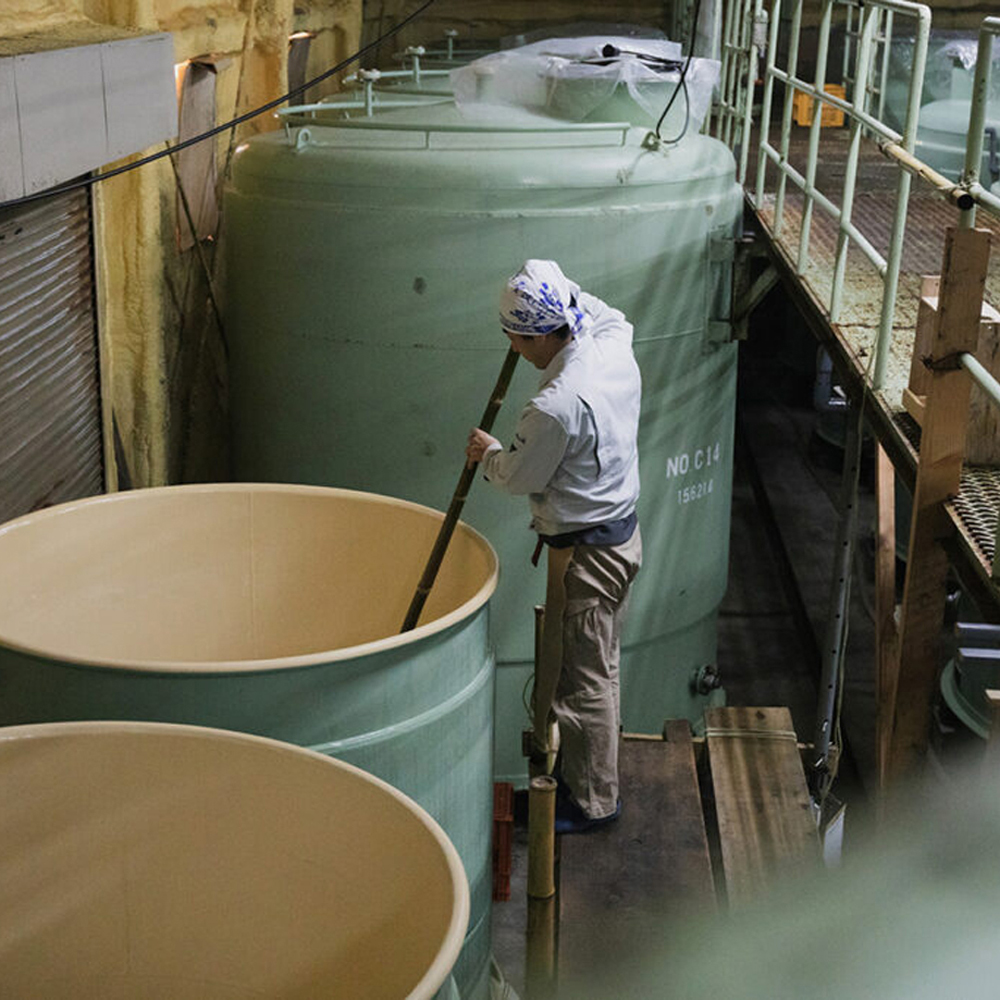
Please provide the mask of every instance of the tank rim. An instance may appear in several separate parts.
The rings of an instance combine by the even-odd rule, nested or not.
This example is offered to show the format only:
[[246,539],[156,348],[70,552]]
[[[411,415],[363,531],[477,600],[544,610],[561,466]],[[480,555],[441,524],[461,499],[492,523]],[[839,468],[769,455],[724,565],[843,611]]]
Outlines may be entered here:
[[302,746],[269,737],[215,727],[176,723],[122,720],[78,720],[20,724],[0,728],[0,746],[26,740],[81,736],[85,738],[120,735],[157,735],[175,739],[195,739],[205,743],[250,746],[278,755],[317,762],[326,767],[332,766],[361,784],[375,787],[400,806],[440,849],[456,892],[456,904],[438,952],[413,989],[411,995],[429,997],[446,982],[463,948],[471,910],[471,895],[465,868],[456,848],[441,824],[415,799],[376,775],[346,761],[331,757]]
[[[441,632],[467,619],[485,605],[496,590],[499,576],[499,560],[491,542],[464,521],[459,521],[456,530],[465,531],[487,556],[492,567],[486,581],[473,596],[446,614],[404,633],[398,633],[364,643],[311,653],[255,660],[147,660],[76,656],[12,641],[0,633],[0,649],[73,667],[150,674],[232,675],[265,673],[307,668],[363,658],[415,643]],[[125,502],[137,494],[148,495],[214,493],[248,493],[258,491],[307,495],[339,496],[370,500],[385,506],[397,506],[431,514],[439,522],[446,515],[428,506],[399,498],[359,490],[300,484],[244,483],[194,484],[153,487],[86,497],[29,513],[0,525],[0,538],[9,533],[50,518],[72,515],[78,508]]]

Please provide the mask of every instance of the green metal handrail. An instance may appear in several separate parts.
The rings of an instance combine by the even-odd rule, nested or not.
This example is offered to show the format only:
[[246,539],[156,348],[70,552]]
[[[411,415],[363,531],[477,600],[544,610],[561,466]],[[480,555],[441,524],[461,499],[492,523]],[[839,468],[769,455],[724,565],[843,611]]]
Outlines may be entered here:
[[758,72],[766,18],[761,0],[726,0],[726,14],[722,36],[722,62],[719,86],[719,97],[715,105],[715,125],[713,134],[727,145],[739,150],[738,179],[741,184],[745,182],[749,159],[749,141],[752,125],[754,86]]
[[[932,12],[926,5],[902,0],[822,0],[814,80],[811,84],[797,77],[804,0],[791,0],[790,30],[785,68],[776,66],[783,0],[770,0],[756,178],[752,199],[758,210],[764,208],[768,164],[773,164],[779,172],[774,197],[772,232],[777,240],[784,229],[787,187],[789,180],[801,190],[804,198],[796,269],[801,276],[808,268],[812,211],[817,206],[837,221],[839,232],[829,304],[830,321],[836,323],[841,309],[849,245],[853,242],[879,272],[884,284],[878,330],[872,358],[871,383],[876,392],[883,387],[890,346],[912,176],[917,176],[960,210],[961,226],[974,227],[977,206],[1000,216],[1000,198],[985,188],[979,179],[992,66],[992,40],[1000,34],[1000,17],[986,17],[981,26],[963,174],[957,184],[938,173],[914,155]],[[852,221],[862,134],[873,134],[882,152],[893,160],[899,170],[894,215],[887,256],[883,257]],[[717,110],[717,136],[733,146],[739,109],[752,107],[752,77],[741,92],[740,72],[747,73],[760,49],[752,41],[752,28],[764,18],[757,0],[727,0],[726,57]],[[902,135],[882,122],[889,47],[895,15],[916,19],[916,35]],[[815,186],[824,104],[844,112],[851,130],[840,206]],[[825,92],[833,6],[848,4],[847,32],[857,40],[853,86],[849,101]],[[794,96],[798,91],[813,99],[806,170],[804,174],[789,164]],[[962,353],[957,361],[995,406],[1000,407],[1000,384],[972,354]],[[785,88],[778,145],[771,145],[769,133],[777,82]],[[875,47],[883,45],[880,88],[869,87],[869,76],[876,71]],[[1000,583],[1000,521],[991,575]],[[868,104],[873,93],[879,93],[879,104],[874,113]],[[857,6],[859,18],[855,32],[851,8]],[[741,135],[749,135],[750,119],[746,119]],[[849,62],[845,51],[845,79]]]
[[[853,92],[849,101],[825,92],[833,9],[845,0],[823,0],[818,36],[815,77],[812,84],[798,77],[798,58],[804,0],[792,0],[791,25],[786,70],[776,66],[782,0],[771,0],[770,33],[765,69],[755,202],[759,209],[763,205],[768,163],[774,163],[779,173],[774,206],[774,235],[779,237],[784,225],[787,180],[802,190],[804,199],[797,260],[797,273],[804,274],[808,268],[813,207],[817,205],[838,221],[839,233],[829,305],[830,320],[837,323],[841,309],[848,251],[852,241],[874,265],[884,283],[872,378],[875,389],[883,387],[893,322],[912,173],[900,168],[888,253],[884,258],[858,230],[852,219],[862,136],[865,131],[913,156],[931,20],[929,7],[906,0],[870,0],[860,11]],[[886,39],[877,35],[884,13],[914,18],[917,28],[903,134],[894,131],[868,110],[868,80],[874,64],[873,53],[876,43]],[[828,105],[844,113],[851,128],[840,207],[816,188],[823,105]],[[794,93],[799,92],[812,97],[812,117],[805,174],[796,171],[789,163]],[[770,144],[767,127],[773,107],[775,80],[785,87],[779,147]]]
[[[992,68],[992,50],[993,38],[1000,35],[1000,17],[986,17],[981,24],[967,138],[965,165],[960,183],[967,188],[976,203],[996,214],[1000,214],[1000,199],[984,188],[978,181],[983,152],[985,123]],[[975,226],[976,205],[962,212],[961,225],[967,228]]]

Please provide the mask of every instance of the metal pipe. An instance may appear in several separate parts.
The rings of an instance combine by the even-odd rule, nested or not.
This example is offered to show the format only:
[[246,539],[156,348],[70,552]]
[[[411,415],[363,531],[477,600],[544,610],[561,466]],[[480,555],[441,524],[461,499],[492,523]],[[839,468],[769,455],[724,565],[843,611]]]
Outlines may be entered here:
[[770,13],[769,36],[764,77],[764,86],[759,133],[759,143],[755,195],[755,206],[759,212],[762,209],[766,179],[766,166],[767,162],[766,147],[772,112],[775,64],[781,8],[781,0],[773,0]]
[[885,13],[885,26],[883,36],[883,42],[880,85],[879,90],[878,112],[877,117],[881,121],[884,115],[885,100],[888,83],[890,56],[893,27],[894,11],[888,9]]
[[1000,198],[989,191],[978,182],[968,186],[968,193],[974,199],[976,203],[996,214],[1000,215]]
[[[990,85],[993,35],[1000,34],[1000,17],[988,17],[982,22],[978,43],[977,58],[972,97],[964,169],[960,180],[969,187],[979,182],[979,174],[982,157],[985,122]],[[975,205],[962,213],[960,224],[963,228],[973,228],[975,224]]]
[[[789,45],[787,77],[789,81],[794,78],[797,70],[803,6],[803,0],[793,0],[793,9]],[[786,83],[780,139],[780,166],[787,166],[790,144],[794,93],[794,88]],[[786,187],[786,174],[783,169],[779,175],[775,201],[774,222],[774,232],[775,238],[779,237],[782,228],[784,203]]]
[[759,51],[756,41],[756,35],[762,14],[762,0],[754,0],[753,19],[751,24],[750,43],[748,50],[744,95],[743,119],[740,135],[740,150],[739,183],[745,185],[749,156],[749,147],[752,128],[752,119],[754,92],[754,86],[759,70]]
[[[838,323],[849,245],[849,236],[843,224],[851,222],[862,134],[861,122],[856,116],[852,124],[850,142],[846,164],[841,209],[842,217],[837,247],[831,293],[829,313],[831,323]],[[866,8],[863,15],[863,24],[857,60],[854,105],[855,112],[863,110],[877,8]]]
[[777,68],[773,73],[778,79],[797,90],[807,93],[815,99],[842,110],[849,117],[858,119],[873,132],[890,141],[901,141],[903,136],[866,112],[858,109],[850,102],[827,92],[819,92],[815,87],[800,79],[792,77]]
[[825,767],[829,756],[847,629],[852,565],[857,519],[861,431],[857,407],[852,405],[846,414],[847,434],[841,489],[840,507],[825,640],[822,652],[822,666],[814,741],[815,751],[812,766],[814,772],[821,772]]
[[[911,173],[901,169],[898,178],[895,211],[887,260],[887,265],[880,312],[880,321],[875,344],[872,383],[875,390],[881,390],[884,385],[893,326],[911,183]],[[903,151],[919,163],[913,155],[916,140],[930,28],[930,14],[928,10],[926,17],[921,17],[918,21],[903,137]]]
[[848,80],[850,71],[850,59],[851,39],[853,36],[853,13],[854,7],[850,4],[846,4],[845,17],[845,30],[843,51],[842,58],[842,78],[845,82]]
[[[807,161],[806,185],[804,189],[805,199],[801,223],[797,269],[799,275],[804,274],[808,267],[811,224],[814,199],[810,192],[814,191],[818,160],[818,154],[822,125],[823,104],[813,98],[813,116],[810,126],[809,147]],[[825,93],[826,74],[833,6],[833,0],[825,0],[822,11],[816,58],[815,85],[814,89],[817,94]]]
[[719,89],[725,106],[727,110],[724,120],[720,121],[720,137],[727,146],[731,146],[733,114],[727,109],[734,107],[732,88],[732,80],[734,76],[734,51],[737,45],[737,36],[739,18],[738,14],[742,0],[728,0],[727,7],[728,14],[726,24],[726,47],[723,58],[722,76]]
[[[432,125],[397,121],[387,124],[377,119],[371,121],[360,118],[327,122],[316,120],[312,125],[339,128],[385,130],[395,132],[452,133],[471,133],[478,132],[524,134],[540,134],[565,132],[582,133],[621,132],[623,144],[633,126],[626,122],[557,122],[541,125],[482,125],[472,122],[453,124],[440,123]],[[296,111],[321,110],[338,110],[336,105],[325,104],[282,109],[282,116]]]
[[994,405],[1000,408],[1000,383],[994,377],[990,371],[983,366],[972,353],[962,352],[958,359],[963,368],[969,373],[973,380],[986,395]]

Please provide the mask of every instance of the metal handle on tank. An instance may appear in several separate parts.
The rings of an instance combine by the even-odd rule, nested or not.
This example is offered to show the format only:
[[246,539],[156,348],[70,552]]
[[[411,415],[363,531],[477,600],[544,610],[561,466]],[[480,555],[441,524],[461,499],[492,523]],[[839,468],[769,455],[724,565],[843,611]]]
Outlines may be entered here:
[[[412,630],[416,625],[442,562],[476,472],[476,465],[465,463],[449,507],[422,576],[410,604],[401,632]],[[502,404],[519,355],[514,349],[509,348],[500,373],[478,427],[487,432],[491,430],[497,414]]]

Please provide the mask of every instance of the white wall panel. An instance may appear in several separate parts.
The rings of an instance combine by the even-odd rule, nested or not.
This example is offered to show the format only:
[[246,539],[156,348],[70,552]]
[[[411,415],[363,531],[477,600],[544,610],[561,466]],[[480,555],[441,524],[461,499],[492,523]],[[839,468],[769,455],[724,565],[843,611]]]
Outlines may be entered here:
[[39,52],[15,57],[15,73],[26,194],[58,184],[106,162],[107,134],[104,107],[104,87],[99,46],[81,46],[76,48]]
[[113,161],[177,135],[178,115],[176,93],[174,86],[174,56],[172,36],[167,33],[134,39],[106,43],[100,47],[104,76],[104,96],[107,119],[108,144],[105,162]]
[[0,58],[0,201],[21,196],[24,192],[20,138],[14,72],[14,60],[10,58]]

